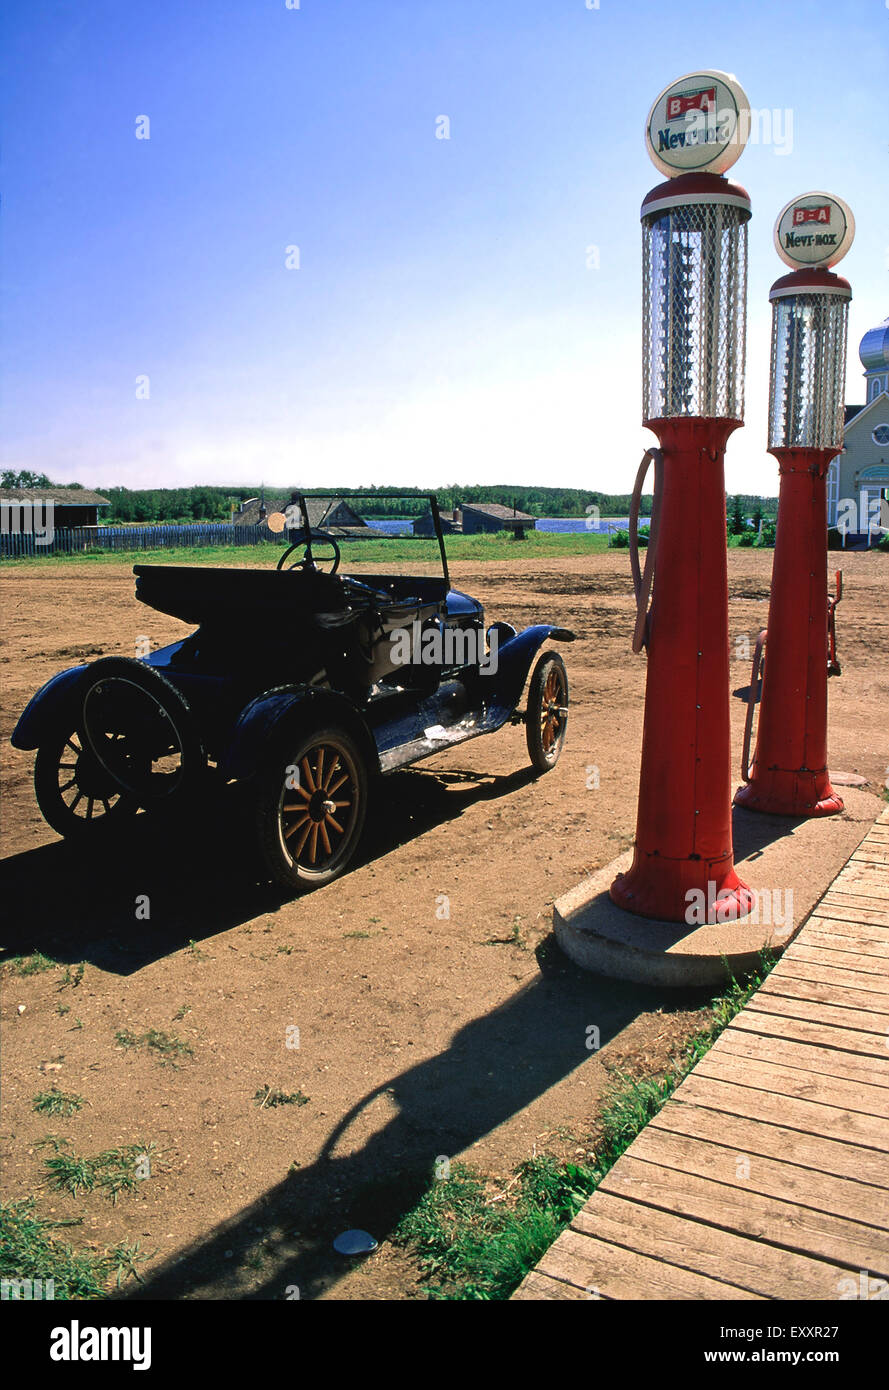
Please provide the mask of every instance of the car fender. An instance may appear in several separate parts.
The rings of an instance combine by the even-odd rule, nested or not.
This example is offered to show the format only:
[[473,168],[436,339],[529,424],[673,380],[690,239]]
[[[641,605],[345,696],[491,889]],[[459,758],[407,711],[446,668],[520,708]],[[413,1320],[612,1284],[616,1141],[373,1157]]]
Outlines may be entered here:
[[59,672],[43,685],[33,696],[20,716],[10,739],[14,747],[28,750],[37,748],[47,733],[58,729],[67,716],[68,710],[74,708],[74,695],[88,666],[82,664]]
[[361,713],[347,697],[335,691],[304,686],[291,686],[272,689],[255,698],[241,711],[219,766],[225,779],[247,779],[258,771],[271,741],[277,738],[292,721],[327,719],[348,729],[355,735],[365,755],[368,772],[379,772],[379,757],[375,742]]
[[485,683],[490,681],[492,694],[486,701],[490,717],[502,723],[511,716],[519,702],[534,659],[547,640],[576,641],[576,634],[565,628],[549,624],[537,624],[526,629],[498,645],[496,669],[487,674],[482,666],[479,678],[483,693]]

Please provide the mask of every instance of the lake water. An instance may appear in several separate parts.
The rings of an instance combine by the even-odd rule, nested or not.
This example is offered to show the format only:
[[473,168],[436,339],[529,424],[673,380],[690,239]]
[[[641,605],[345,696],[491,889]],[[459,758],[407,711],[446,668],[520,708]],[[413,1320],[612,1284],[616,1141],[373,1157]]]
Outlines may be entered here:
[[[578,517],[570,518],[537,518],[536,529],[544,532],[570,534],[577,533],[603,534],[619,529],[627,529],[629,524],[628,518],[604,518],[592,525],[592,518]],[[395,536],[412,534],[410,519],[389,519],[365,518],[368,525],[389,535]],[[643,527],[647,524],[647,518],[641,519]]]

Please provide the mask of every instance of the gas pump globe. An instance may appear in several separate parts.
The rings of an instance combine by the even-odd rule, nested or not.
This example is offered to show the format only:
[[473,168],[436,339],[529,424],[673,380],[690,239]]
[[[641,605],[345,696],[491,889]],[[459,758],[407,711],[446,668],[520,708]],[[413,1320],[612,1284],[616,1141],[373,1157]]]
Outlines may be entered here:
[[[774,283],[769,295],[773,306],[768,449],[778,459],[780,478],[778,517],[768,625],[757,642],[742,766],[745,785],[736,791],[735,802],[751,810],[807,817],[828,815],[843,810],[843,802],[831,787],[827,764],[827,679],[830,670],[836,674],[834,620],[836,601],[827,599],[826,476],[831,460],[842,450],[848,309],[852,287],[828,268],[846,254],[854,236],[854,218],[842,199],[816,191],[791,200],[778,216],[774,240],[780,257],[795,269]],[[758,735],[754,758],[748,767],[753,707],[763,649],[765,653]]]

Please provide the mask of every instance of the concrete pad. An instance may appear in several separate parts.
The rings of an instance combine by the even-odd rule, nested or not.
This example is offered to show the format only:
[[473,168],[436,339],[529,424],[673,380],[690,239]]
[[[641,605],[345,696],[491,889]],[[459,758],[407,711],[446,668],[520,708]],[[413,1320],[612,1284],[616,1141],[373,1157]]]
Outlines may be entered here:
[[615,876],[630,867],[633,851],[626,852],[555,901],[553,914],[554,934],[561,949],[582,969],[636,983],[679,987],[723,985],[729,973],[744,973],[756,965],[759,952],[767,945],[780,954],[794,936],[883,809],[884,802],[872,792],[850,787],[845,794],[845,811],[833,817],[801,820],[733,809],[733,831],[736,871],[749,888],[760,890],[759,912],[736,921],[697,926],[645,918],[625,912],[610,899],[608,891]]

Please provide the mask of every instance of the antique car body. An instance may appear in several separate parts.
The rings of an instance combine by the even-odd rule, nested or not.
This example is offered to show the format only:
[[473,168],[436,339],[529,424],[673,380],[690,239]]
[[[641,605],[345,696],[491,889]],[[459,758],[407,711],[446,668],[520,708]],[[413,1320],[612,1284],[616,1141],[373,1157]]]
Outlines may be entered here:
[[[281,522],[290,543],[275,569],[228,569],[200,566],[136,565],[136,599],[197,627],[190,636],[138,658],[108,657],[58,673],[30,700],[11,737],[17,749],[36,749],[35,790],[44,818],[63,835],[86,834],[105,821],[123,822],[127,814],[199,794],[210,778],[245,783],[267,875],[290,889],[324,883],[343,871],[358,845],[366,811],[369,781],[512,722],[525,722],[530,759],[539,772],[554,766],[564,741],[568,710],[568,686],[563,661],[553,650],[541,655],[532,674],[526,711],[517,711],[535,656],[549,639],[573,640],[574,633],[547,622],[519,631],[502,622],[485,630],[482,604],[451,586],[436,499],[429,495],[442,565],[442,576],[339,574],[340,549],[334,536],[311,529],[304,497],[297,493]],[[329,571],[316,552],[333,549]],[[297,550],[303,557],[284,567]]]

